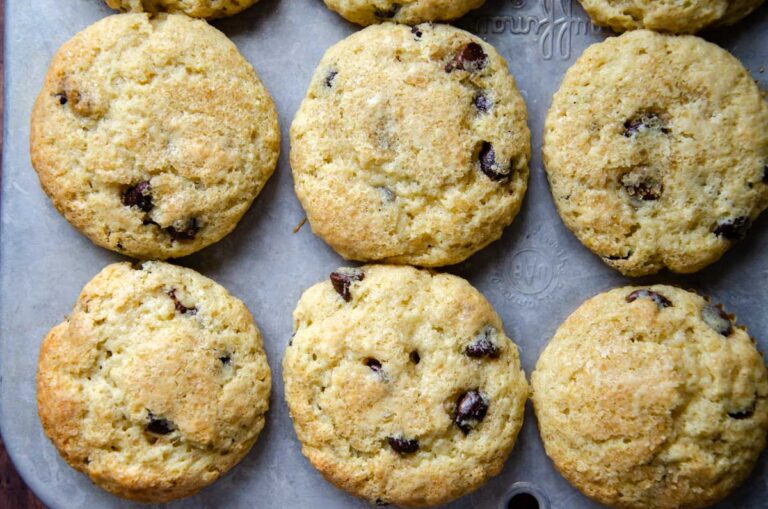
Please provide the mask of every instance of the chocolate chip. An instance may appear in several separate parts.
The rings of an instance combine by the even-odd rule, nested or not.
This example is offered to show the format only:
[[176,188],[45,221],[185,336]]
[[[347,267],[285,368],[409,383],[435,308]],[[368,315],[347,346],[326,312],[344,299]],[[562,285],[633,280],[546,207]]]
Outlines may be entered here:
[[640,129],[644,127],[642,120],[637,119],[631,120],[627,120],[624,124],[624,129],[623,136],[628,138],[636,135],[639,133]]
[[473,342],[465,348],[465,353],[466,355],[473,358],[480,358],[484,357],[497,358],[500,354],[500,349],[494,340],[498,337],[498,332],[493,326],[486,326],[477,334]]
[[197,219],[193,218],[186,220],[177,220],[170,226],[169,226],[164,229],[175,241],[193,240],[200,229]]
[[181,303],[178,299],[176,295],[176,289],[173,289],[169,291],[168,290],[167,295],[173,300],[176,311],[182,314],[190,313],[190,315],[195,315],[198,311],[196,307],[187,307]]
[[707,325],[715,331],[724,336],[730,336],[733,331],[733,325],[729,316],[720,306],[709,304],[702,309],[701,314],[702,318]]
[[126,189],[122,194],[121,198],[123,205],[136,207],[145,212],[151,211],[153,207],[150,182],[148,181],[142,181],[137,184]]
[[377,18],[382,19],[390,19],[396,16],[400,9],[401,9],[401,5],[397,3],[392,3],[389,9],[375,9],[374,14]]
[[230,365],[231,363],[231,355],[227,354],[221,356],[217,359],[224,365]]
[[419,364],[420,360],[420,356],[418,352],[418,351],[413,350],[409,355],[409,360],[415,364]]
[[368,367],[374,372],[376,373],[380,373],[382,369],[382,364],[377,359],[373,358],[369,358],[365,359],[364,364]]
[[379,498],[378,497],[375,501],[375,505],[378,506],[388,506],[389,504],[389,503]]
[[623,136],[629,138],[633,137],[650,130],[655,130],[668,135],[670,131],[666,126],[664,120],[660,118],[658,114],[653,112],[643,112],[628,120],[624,124],[624,129]]
[[54,94],[60,105],[66,105],[72,113],[82,116],[94,119],[101,118],[106,111],[107,107],[107,103],[104,96],[95,89],[78,82],[65,78],[60,85],[61,92]]
[[663,186],[661,177],[658,171],[651,167],[641,166],[632,169],[621,177],[621,184],[628,194],[633,198],[644,201],[658,200],[661,196],[663,191]]
[[749,217],[743,216],[729,219],[720,222],[713,231],[714,234],[725,239],[733,241],[742,240],[745,236],[747,231],[751,226],[751,221]]
[[151,411],[148,411],[148,419],[149,421],[145,429],[149,432],[155,434],[162,435],[166,435],[172,432],[175,428],[174,424],[170,421],[164,418],[159,417],[154,415]]
[[493,170],[495,163],[495,152],[490,142],[483,142],[479,155],[479,159],[482,171],[493,180],[497,179],[497,174]]
[[327,74],[324,80],[324,82],[326,87],[330,88],[332,87],[332,83],[334,79],[338,74],[338,70],[330,70]]
[[407,439],[400,435],[387,437],[387,440],[392,449],[401,454],[410,454],[415,452],[419,450],[419,441],[416,439]]
[[488,112],[491,108],[493,104],[482,92],[478,92],[473,99],[473,103],[477,110],[482,113]]
[[500,181],[509,176],[510,169],[503,169],[496,161],[496,155],[491,143],[484,141],[479,152],[479,163],[481,171],[489,178],[493,181]]
[[672,306],[672,304],[670,300],[664,296],[651,290],[645,289],[632,291],[626,298],[626,302],[631,303],[639,298],[650,299],[661,309]]
[[350,285],[356,281],[361,281],[364,279],[365,275],[363,271],[359,269],[340,269],[330,274],[330,280],[335,291],[347,302],[351,301]]
[[751,418],[754,414],[756,407],[756,401],[753,401],[749,407],[736,411],[732,412],[728,412],[728,416],[734,419],[741,420]]
[[483,69],[487,64],[487,56],[483,50],[481,45],[475,42],[470,42],[462,47],[454,56],[451,61],[446,64],[445,71],[449,73],[455,70],[464,70],[470,72],[476,72]]
[[419,26],[413,26],[411,29],[411,33],[414,35],[417,40],[421,38],[423,34],[421,30],[417,27]]
[[453,421],[461,430],[466,435],[483,420],[486,415],[489,404],[487,397],[477,390],[470,390],[459,397],[456,403],[453,417]]

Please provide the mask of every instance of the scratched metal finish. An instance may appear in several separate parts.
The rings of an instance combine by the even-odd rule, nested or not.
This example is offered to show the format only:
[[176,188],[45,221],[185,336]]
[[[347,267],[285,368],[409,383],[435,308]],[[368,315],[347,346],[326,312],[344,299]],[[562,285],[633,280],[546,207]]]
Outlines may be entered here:
[[[283,400],[280,361],[291,332],[291,312],[302,291],[344,262],[306,227],[294,234],[293,229],[305,216],[293,192],[288,161],[288,126],[304,94],[314,68],[327,47],[358,29],[326,9],[320,0],[262,0],[253,9],[214,24],[232,38],[263,79],[277,102],[284,138],[278,170],[236,230],[219,243],[178,262],[215,279],[248,304],[263,331],[275,382],[267,425],[251,454],[225,477],[196,496],[169,505],[179,508],[217,507],[366,507],[364,503],[328,485],[302,456]],[[6,119],[0,221],[0,377],[0,425],[10,453],[29,486],[52,508],[135,507],[93,487],[87,479],[65,465],[43,434],[36,413],[34,382],[37,352],[43,335],[70,311],[82,286],[105,265],[122,257],[96,247],[66,223],[40,189],[28,156],[28,117],[51,56],[58,46],[78,31],[111,12],[99,0],[6,0]],[[541,350],[562,320],[590,295],[631,281],[605,266],[568,232],[556,214],[541,165],[540,146],[544,114],[565,70],[586,47],[610,34],[591,25],[575,0],[493,0],[456,23],[486,38],[506,57],[528,104],[534,146],[530,187],[522,212],[501,239],[460,265],[446,269],[467,278],[492,301],[521,350],[524,368],[529,374]],[[665,275],[641,279],[645,282],[670,282],[711,294],[748,326],[763,348],[768,350],[768,221],[765,216],[754,226],[748,238],[715,264],[696,275],[684,277]],[[597,508],[562,479],[545,456],[529,404],[520,439],[502,473],[480,489],[448,506],[454,508],[498,508],[515,483],[530,483],[547,495],[553,509]],[[764,88],[768,88],[768,76],[759,66],[768,65],[768,4],[735,28],[706,36],[737,54]],[[768,458],[764,455],[755,474],[718,509],[768,508]]]

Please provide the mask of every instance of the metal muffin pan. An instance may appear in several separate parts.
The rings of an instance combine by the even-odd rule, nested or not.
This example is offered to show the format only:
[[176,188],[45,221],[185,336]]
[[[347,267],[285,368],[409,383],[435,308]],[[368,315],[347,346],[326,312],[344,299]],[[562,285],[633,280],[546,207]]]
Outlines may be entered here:
[[[323,51],[358,28],[327,9],[321,0],[263,0],[241,14],[212,23],[228,35],[253,65],[276,100],[284,139],[278,170],[234,232],[216,244],[196,254],[176,261],[216,280],[247,303],[263,333],[274,382],[268,421],[255,447],[239,466],[197,495],[167,505],[176,508],[261,507],[364,508],[367,504],[333,487],[303,458],[283,398],[281,359],[291,333],[291,313],[302,291],[346,263],[311,232],[309,225],[292,232],[305,215],[294,194],[288,158],[288,129]],[[663,282],[701,291],[724,303],[757,339],[763,352],[768,348],[768,213],[758,220],[744,240],[713,265],[689,277],[666,274],[638,279],[625,278],[602,263],[576,240],[557,216],[542,167],[540,149],[545,113],[564,73],[586,46],[612,34],[591,24],[576,0],[488,0],[484,6],[454,23],[490,41],[507,60],[527,103],[533,140],[530,185],[521,213],[499,240],[461,264],[443,269],[466,278],[489,298],[504,321],[506,331],[520,347],[524,369],[529,376],[537,358],[559,324],[585,299],[617,285]],[[124,258],[91,244],[58,214],[39,186],[28,152],[29,115],[55,49],[80,30],[112,12],[99,0],[6,0],[4,157],[0,209],[0,424],[6,445],[21,475],[50,508],[113,508],[146,507],[111,497],[64,463],[43,434],[36,412],[34,381],[39,344],[48,330],[70,312],[83,285],[107,264]],[[540,495],[543,508],[582,509],[601,507],[582,496],[561,477],[544,454],[530,403],[518,442],[501,474],[473,493],[446,506],[457,509],[506,507],[506,499],[523,490]],[[731,51],[743,62],[764,90],[768,85],[768,3],[737,26],[703,35]],[[768,509],[768,454],[764,454],[752,476],[717,509]]]

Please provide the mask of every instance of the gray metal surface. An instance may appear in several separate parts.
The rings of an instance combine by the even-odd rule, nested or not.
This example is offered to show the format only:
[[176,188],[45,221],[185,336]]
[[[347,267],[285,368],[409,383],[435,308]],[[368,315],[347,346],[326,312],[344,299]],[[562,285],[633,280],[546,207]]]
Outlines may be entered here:
[[[215,279],[247,303],[262,330],[275,383],[266,427],[251,454],[228,475],[196,496],[169,505],[176,507],[365,507],[364,503],[328,485],[302,456],[283,400],[280,361],[291,332],[291,312],[302,291],[344,262],[306,227],[291,233],[304,214],[294,194],[288,161],[288,128],[317,62],[327,47],[358,29],[325,8],[321,0],[262,0],[253,9],[214,24],[232,38],[263,79],[277,102],[284,139],[278,170],[236,230],[221,242],[178,262]],[[51,56],[63,41],[110,12],[100,0],[6,0],[6,44],[5,147],[0,205],[0,424],[7,447],[21,474],[43,501],[53,508],[133,507],[96,488],[63,462],[43,434],[36,413],[34,379],[38,347],[46,332],[70,311],[82,286],[105,265],[122,257],[92,245],[56,212],[39,185],[28,155],[28,118]],[[450,271],[467,278],[490,299],[502,317],[508,334],[518,342],[527,374],[559,323],[588,296],[630,281],[604,265],[566,230],[555,211],[541,165],[540,146],[544,114],[565,70],[587,45],[608,35],[588,23],[576,0],[488,0],[486,6],[456,23],[485,37],[505,56],[527,101],[534,146],[530,187],[522,212],[500,240]],[[640,281],[674,283],[711,294],[728,306],[768,351],[768,213],[754,226],[748,238],[718,262],[698,274],[685,277],[662,275]],[[453,508],[496,508],[515,482],[531,482],[547,494],[553,509],[598,508],[562,480],[544,454],[529,404],[520,440],[501,474],[474,493],[449,505]],[[768,26],[768,4],[736,27],[706,36],[732,51],[742,60],[765,90],[768,84]],[[768,458],[764,455],[753,477],[718,508],[768,508]]]

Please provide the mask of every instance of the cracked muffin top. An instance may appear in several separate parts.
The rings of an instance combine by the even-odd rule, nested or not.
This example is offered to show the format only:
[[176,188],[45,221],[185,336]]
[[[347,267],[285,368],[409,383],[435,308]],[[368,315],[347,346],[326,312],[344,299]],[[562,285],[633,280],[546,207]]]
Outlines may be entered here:
[[681,273],[695,272],[719,259],[737,241],[745,236],[751,224],[768,205],[768,106],[748,72],[730,53],[695,36],[671,36],[643,30],[630,32],[589,47],[567,73],[553,100],[545,122],[543,156],[552,192],[560,216],[581,242],[611,266],[630,277],[651,274],[666,268]]
[[68,221],[98,245],[140,259],[163,259],[187,255],[221,239],[235,227],[276,167],[280,137],[274,104],[255,72],[224,35],[203,21],[179,15],[120,14],[105,18],[76,35],[55,54],[32,114],[30,146],[32,161],[45,191]]
[[533,399],[541,435],[547,453],[563,476],[589,497],[612,507],[632,509],[668,509],[705,507],[724,497],[748,476],[765,444],[768,430],[768,374],[763,358],[745,328],[735,324],[733,316],[694,293],[670,286],[616,288],[586,301],[560,326],[540,357],[532,377]]
[[134,268],[130,263],[110,264],[85,286],[69,319],[52,329],[41,346],[37,377],[37,402],[43,429],[65,460],[73,467],[89,476],[94,483],[117,496],[147,502],[161,502],[190,495],[216,480],[244,457],[262,430],[269,401],[271,375],[262,346],[261,335],[245,305],[219,285],[192,270],[160,262],[146,262]]
[[294,335],[282,360],[286,398],[305,457],[333,484],[372,503],[417,506],[442,504],[472,491],[500,471],[513,446],[521,425],[529,388],[520,364],[517,346],[504,333],[500,319],[486,299],[463,278],[406,267],[377,265],[333,271],[329,279],[306,290],[294,311]]
[[412,27],[385,22],[359,31],[330,48],[323,57],[291,127],[291,159],[296,191],[314,231],[342,256],[351,259],[438,267],[459,262],[498,238],[519,210],[527,185],[530,144],[526,107],[504,60],[489,44],[466,32],[447,25],[422,24]]

